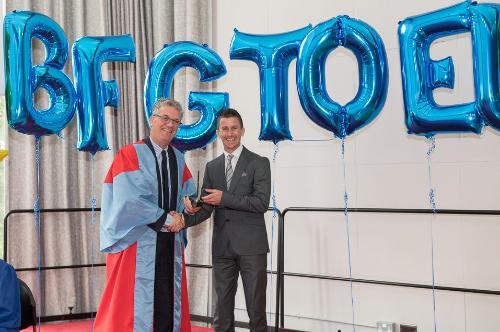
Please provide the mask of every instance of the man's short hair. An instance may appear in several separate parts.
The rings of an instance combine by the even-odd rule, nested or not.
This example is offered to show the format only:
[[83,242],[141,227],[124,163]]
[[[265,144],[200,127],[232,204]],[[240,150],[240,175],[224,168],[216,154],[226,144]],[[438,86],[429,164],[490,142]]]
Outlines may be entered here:
[[167,98],[160,98],[154,103],[153,108],[152,115],[158,114],[159,110],[164,107],[169,106],[174,108],[179,112],[180,118],[181,119],[182,119],[183,113],[182,107],[180,103],[173,99]]
[[217,128],[219,128],[220,120],[222,118],[229,118],[234,117],[238,118],[242,129],[243,127],[243,121],[241,115],[236,110],[231,108],[228,108],[224,110],[219,114],[217,122]]

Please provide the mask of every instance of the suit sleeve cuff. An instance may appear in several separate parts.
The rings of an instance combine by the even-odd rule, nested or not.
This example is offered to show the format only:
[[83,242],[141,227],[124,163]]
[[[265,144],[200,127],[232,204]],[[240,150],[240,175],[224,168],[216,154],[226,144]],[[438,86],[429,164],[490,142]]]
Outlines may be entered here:
[[169,216],[168,212],[165,211],[160,217],[158,220],[152,223],[148,224],[148,228],[149,227],[155,231],[158,232],[160,232],[163,226],[167,221]]
[[222,194],[220,203],[219,207],[224,208],[224,207],[228,207],[228,202],[230,199],[231,194],[225,191],[223,191]]

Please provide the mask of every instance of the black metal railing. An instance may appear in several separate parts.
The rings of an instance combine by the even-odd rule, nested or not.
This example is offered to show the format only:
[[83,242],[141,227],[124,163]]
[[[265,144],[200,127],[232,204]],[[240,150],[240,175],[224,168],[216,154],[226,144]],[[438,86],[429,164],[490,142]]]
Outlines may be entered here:
[[[4,261],[7,261],[8,255],[8,220],[11,215],[16,214],[23,214],[34,213],[34,209],[16,209],[10,211],[5,215],[3,224],[4,228],[4,249],[3,256]],[[57,213],[80,212],[91,212],[93,208],[55,208],[51,209],[40,209],[40,214],[47,213]],[[95,208],[93,211],[100,212],[101,208]],[[58,267],[46,267],[43,269],[53,269]],[[29,269],[23,269],[23,271],[29,271]],[[69,269],[73,266],[68,266]]]
[[[287,214],[294,212],[315,212],[344,213],[344,208],[289,207],[285,209],[282,213],[276,209],[278,217],[277,252],[277,262],[276,271],[267,270],[267,274],[277,274],[275,301],[275,328],[284,329],[284,276],[338,281],[371,284],[399,287],[405,287],[425,289],[433,289],[445,291],[483,294],[496,296],[500,295],[500,290],[482,289],[464,288],[435,285],[408,283],[394,281],[380,280],[374,280],[333,276],[308,274],[289,272],[285,272],[284,267],[285,247],[284,249],[285,229],[285,218]],[[379,214],[383,213],[396,214],[431,214],[434,212],[429,209],[388,209],[366,208],[350,208],[346,210],[350,213],[372,213]],[[446,215],[487,215],[500,216],[500,210],[468,210],[440,209],[435,213]],[[7,227],[8,219],[12,214],[29,213],[34,213],[33,209],[10,210],[4,218],[4,260],[7,261],[8,255],[8,229]],[[39,270],[66,269],[83,268],[105,266],[102,262],[98,264],[89,264],[54,266],[42,266]],[[73,319],[78,315],[77,317],[86,318],[90,317],[96,313],[81,313],[77,314],[41,317],[41,321],[50,321],[68,319]],[[92,208],[71,208],[61,209],[41,209],[40,213],[79,212],[91,212]],[[211,269],[212,265],[194,264],[187,263],[186,266],[193,268],[198,268]],[[192,315],[198,321],[209,321],[211,317]],[[30,267],[26,268],[20,268],[16,271],[33,271],[38,270],[38,267]],[[248,326],[244,323],[238,322],[239,326],[243,327]],[[99,212],[101,208],[96,208],[95,211]],[[269,211],[274,210],[270,208]]]
[[[16,268],[17,272],[64,269],[72,269],[96,267],[103,267],[107,265],[104,263],[97,263],[95,264],[81,264],[69,265],[47,266],[36,267]],[[41,322],[49,322],[65,320],[70,320],[83,319],[95,317],[96,312],[86,312],[84,313],[80,313],[46,316],[40,317]],[[16,209],[8,212],[4,218],[4,249],[3,258],[7,263],[8,253],[8,221],[10,216],[16,214],[34,214],[34,209]],[[40,209],[40,213],[57,213],[80,212],[91,212],[93,208],[55,208],[53,209]],[[191,315],[193,320],[203,322],[211,322],[212,317],[197,315]],[[186,267],[195,268],[212,269],[212,265],[186,263]],[[282,214],[278,209],[268,208],[268,211],[272,211],[276,212],[279,223],[282,219]],[[247,328],[249,327],[248,323],[242,322],[235,322],[236,327]],[[267,270],[267,274],[277,274],[277,271]],[[95,208],[93,211],[100,212],[102,208]]]
[[[285,252],[284,245],[285,223],[285,218],[288,213],[297,212],[327,212],[344,213],[346,209],[342,208],[289,207],[284,210],[280,219],[278,229],[277,258],[278,264],[277,268],[278,272],[276,290],[276,318],[275,327],[284,328],[284,276],[288,276],[328,280],[373,284],[391,286],[417,288],[442,290],[447,291],[493,295],[500,296],[500,290],[478,289],[464,288],[422,284],[404,283],[395,281],[373,280],[320,275],[307,274],[288,272],[284,272],[284,262]],[[376,208],[349,208],[346,212],[353,213],[379,213],[402,214],[432,214],[434,210],[426,209],[398,209]],[[437,209],[436,214],[453,215],[489,215],[500,216],[500,210],[469,210]]]

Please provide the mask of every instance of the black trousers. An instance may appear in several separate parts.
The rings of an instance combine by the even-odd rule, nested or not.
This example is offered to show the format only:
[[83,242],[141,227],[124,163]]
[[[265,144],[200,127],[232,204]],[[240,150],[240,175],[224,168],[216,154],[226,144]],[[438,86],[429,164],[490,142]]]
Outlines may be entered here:
[[174,251],[175,233],[165,232],[158,232],[157,236],[155,270],[154,295],[154,319],[153,323],[155,332],[173,332],[173,291],[174,259]]
[[246,302],[247,311],[250,321],[250,332],[267,331],[266,311],[267,263],[267,254],[253,255],[237,255],[229,249],[229,254],[219,257],[212,257],[213,264],[218,315],[217,319],[214,323],[216,332],[231,332],[235,330],[234,316],[235,296],[237,290],[239,273],[241,274]]

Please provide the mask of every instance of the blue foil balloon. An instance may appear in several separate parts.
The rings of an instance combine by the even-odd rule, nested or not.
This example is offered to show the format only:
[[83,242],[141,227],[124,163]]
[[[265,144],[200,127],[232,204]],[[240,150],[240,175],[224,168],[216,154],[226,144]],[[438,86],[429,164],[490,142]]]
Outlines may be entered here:
[[[467,132],[480,133],[484,125],[484,121],[500,130],[499,95],[499,5],[464,2],[460,4],[424,14],[408,18],[401,22],[399,26],[399,38],[406,125],[409,133],[429,136],[444,132]],[[440,60],[431,60],[429,52],[431,43],[440,37],[471,31],[473,53],[474,81],[476,100],[471,103],[447,106],[437,105],[433,97],[433,89],[440,87],[446,87],[452,89],[454,85],[454,71],[453,62],[450,57]]]
[[288,115],[288,68],[291,61],[297,57],[299,48],[302,41],[312,27],[308,26],[297,30],[279,34],[265,35],[256,35],[243,33],[235,29],[230,48],[230,59],[236,59],[251,60],[259,66],[260,85],[261,117],[261,128],[259,138],[261,140],[270,140],[276,143],[279,141],[292,138],[289,128]]
[[500,130],[500,25],[500,4],[480,4],[472,3],[469,8],[470,20],[472,23],[471,30],[473,55],[475,91],[480,114],[485,121],[487,125],[494,127],[496,130]]
[[[382,109],[387,95],[388,81],[388,74],[387,59],[383,43],[376,31],[364,22],[345,16],[340,16],[319,24],[307,34],[300,48],[297,64],[297,88],[302,106],[305,112],[311,120],[320,126],[330,131],[339,138],[345,137],[372,121]],[[356,96],[344,106],[341,105],[330,98],[326,90],[325,81],[325,62],[328,54],[340,45],[352,51],[356,57],[358,63],[359,77],[359,86]]]
[[[161,97],[170,98],[173,78],[178,70],[184,67],[191,67],[197,70],[201,82],[212,81],[226,74],[226,69],[222,60],[216,52],[204,45],[183,41],[185,42],[176,42],[166,46],[154,57],[149,66],[144,89],[145,114],[148,120],[152,113],[152,107],[155,101]],[[224,105],[228,105],[228,95],[224,93],[205,93],[190,94],[190,104],[200,111],[201,117],[196,123],[189,125],[181,125],[173,142],[178,147],[184,151],[202,147],[209,143],[215,137],[216,129],[216,114],[222,110]]]
[[[74,89],[71,81],[62,71],[68,56],[68,43],[63,30],[56,22],[44,15],[27,11],[14,11],[6,16],[4,20],[4,30],[5,64],[6,87],[5,91],[7,116],[9,125],[19,132],[39,137],[44,135],[57,134],[70,122],[74,115],[76,98]],[[46,58],[41,65],[32,66],[31,38],[37,38],[45,45]],[[38,88],[42,88],[47,91],[50,101],[50,107],[45,110],[37,110],[33,103],[33,95]]]
[[216,139],[217,121],[218,116],[221,111],[229,107],[229,93],[214,93],[190,92],[188,108],[191,110],[196,110],[200,112],[200,116],[196,123],[185,125],[181,125],[178,130],[175,137],[172,142],[175,147],[182,151],[192,150],[204,147]]
[[135,62],[135,47],[131,35],[123,35],[121,36],[91,37],[83,37],[76,40],[73,46],[73,69],[78,100],[78,133],[77,148],[81,151],[88,151],[94,154],[98,151],[109,149],[107,140],[104,111],[105,106],[118,107],[118,88],[115,80],[103,81],[101,75],[101,67],[104,62],[115,61],[124,61]]

